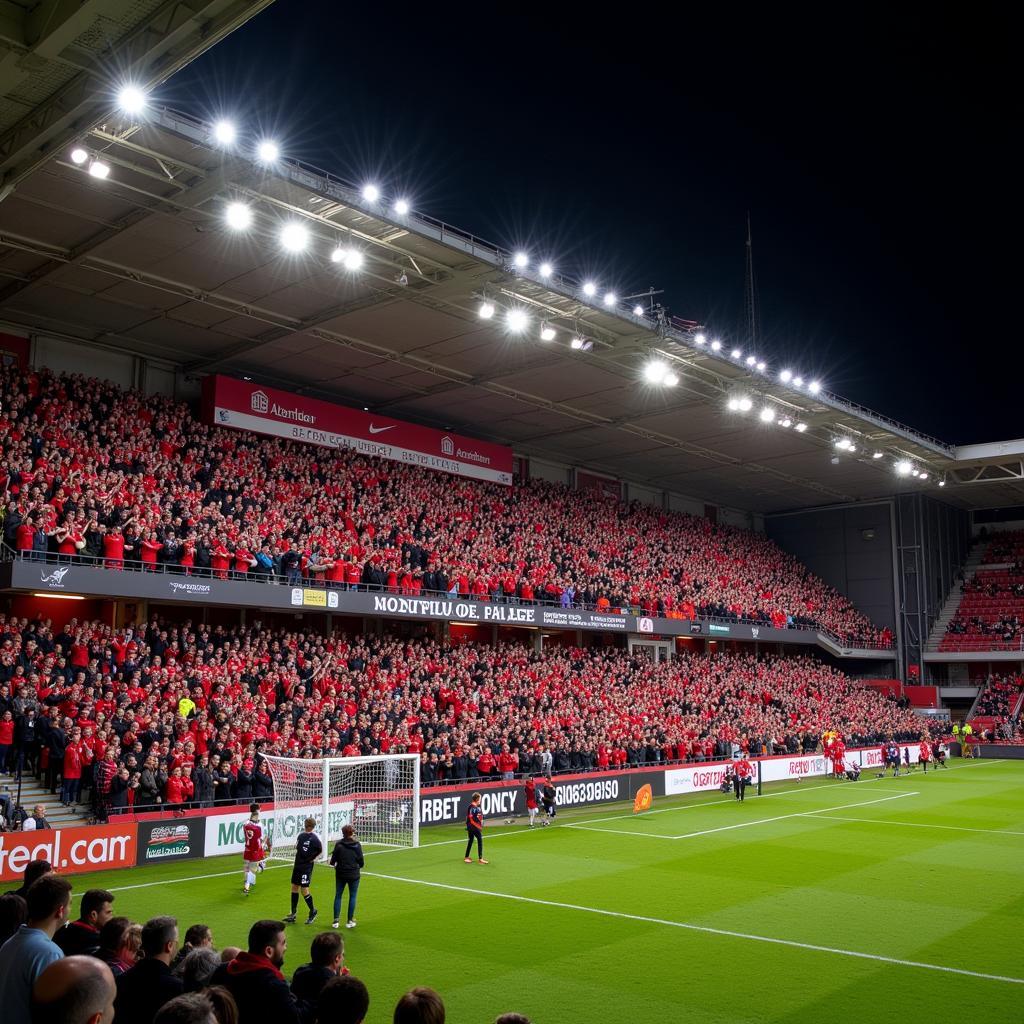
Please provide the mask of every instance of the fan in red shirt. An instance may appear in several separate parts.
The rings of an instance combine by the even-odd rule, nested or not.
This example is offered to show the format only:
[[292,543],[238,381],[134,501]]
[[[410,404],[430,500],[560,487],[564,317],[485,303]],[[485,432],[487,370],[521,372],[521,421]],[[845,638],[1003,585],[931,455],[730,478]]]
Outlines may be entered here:
[[263,827],[259,819],[259,804],[254,802],[250,806],[250,818],[243,826],[244,842],[243,860],[245,871],[245,878],[243,890],[243,895],[248,895],[251,888],[255,883],[255,875],[264,870],[265,862],[269,845],[265,849]]
[[745,798],[745,789],[750,780],[753,770],[752,766],[749,760],[744,756],[733,764],[733,783],[735,799],[742,802]]

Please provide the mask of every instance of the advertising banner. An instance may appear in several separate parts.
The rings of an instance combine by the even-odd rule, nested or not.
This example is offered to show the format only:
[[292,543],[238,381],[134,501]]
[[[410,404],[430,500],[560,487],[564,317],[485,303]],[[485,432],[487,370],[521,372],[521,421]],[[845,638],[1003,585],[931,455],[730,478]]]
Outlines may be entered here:
[[205,856],[205,834],[207,819],[203,817],[194,817],[140,822],[138,826],[137,861],[139,866],[150,863],[199,858]]
[[133,823],[107,825],[71,827],[63,829],[10,833],[0,833],[0,882],[20,880],[27,865],[34,860],[47,859],[62,875],[135,866],[137,825]]
[[[325,844],[332,843],[341,837],[342,826],[351,822],[354,805],[351,800],[335,803],[329,810],[326,829],[322,820],[322,805],[315,801],[304,807],[290,808],[284,816],[275,817],[269,809],[264,809],[261,819],[271,846],[275,840],[275,829],[280,825],[281,833],[286,839],[292,839],[303,830],[305,818],[312,817],[317,823],[317,833]],[[225,854],[241,854],[244,848],[243,826],[249,819],[248,809],[210,815],[206,820],[206,827],[204,849],[205,856],[217,856]]]
[[203,382],[203,419],[211,425],[231,427],[331,448],[347,447],[363,454],[506,485],[512,484],[513,456],[511,448],[374,414],[220,375],[210,375]]

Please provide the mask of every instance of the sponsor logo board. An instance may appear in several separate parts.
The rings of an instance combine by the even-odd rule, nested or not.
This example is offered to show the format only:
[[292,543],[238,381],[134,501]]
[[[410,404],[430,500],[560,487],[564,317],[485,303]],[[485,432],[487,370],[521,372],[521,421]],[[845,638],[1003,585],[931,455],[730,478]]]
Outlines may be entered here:
[[204,845],[206,818],[191,818],[140,822],[137,847],[139,865],[152,862],[199,858],[205,855]]
[[136,866],[137,826],[133,823],[121,825],[87,826],[22,833],[0,833],[0,882],[20,880],[29,862],[40,859],[48,860],[62,875]]
[[[353,820],[353,810],[357,823],[366,813],[366,804],[356,808],[352,801],[345,801],[329,807],[326,829],[323,822],[322,805],[314,804],[300,808],[291,808],[282,813],[266,810],[261,815],[271,845],[281,838],[287,845],[304,829],[304,822],[307,817],[313,817],[317,821],[316,830],[325,846],[341,838],[342,827]],[[205,856],[217,856],[227,854],[240,854],[244,848],[243,826],[249,819],[248,810],[210,816],[206,820],[204,851]]]
[[63,580],[70,570],[70,566],[62,566],[52,570],[48,573],[43,569],[40,574],[40,582],[51,588],[55,588],[64,589]]

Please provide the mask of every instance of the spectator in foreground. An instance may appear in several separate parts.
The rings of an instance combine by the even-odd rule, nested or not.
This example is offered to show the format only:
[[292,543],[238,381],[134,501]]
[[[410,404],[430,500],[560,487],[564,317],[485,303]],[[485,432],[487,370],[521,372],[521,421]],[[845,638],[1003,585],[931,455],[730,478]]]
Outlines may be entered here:
[[32,988],[39,975],[51,964],[63,957],[62,951],[52,940],[56,931],[66,921],[71,899],[71,882],[50,872],[34,882],[27,895],[27,920],[0,950],[0,1006],[4,1024],[30,1024]]
[[222,962],[220,956],[215,950],[205,947],[200,947],[190,951],[185,960],[181,962],[178,971],[182,979],[185,993],[196,992],[206,988],[215,972]]
[[[215,1003],[207,993],[191,992],[176,997],[164,1005],[155,1016],[153,1024],[220,1024]],[[237,1010],[235,1019],[237,1022]]]
[[112,906],[115,897],[108,891],[100,889],[90,889],[82,896],[79,918],[69,923],[55,934],[54,941],[66,956],[82,954],[95,955],[98,949],[101,929],[113,917]]
[[143,926],[141,936],[142,959],[117,979],[117,991],[116,1012],[119,1019],[139,1024],[151,1024],[157,1012],[163,1005],[183,992],[183,982],[172,973],[170,965],[176,952],[178,943],[178,927],[175,917],[164,916],[151,919]]
[[403,995],[396,1006],[393,1017],[393,1024],[445,1024],[445,1008],[440,995],[435,991],[426,987],[417,987]]
[[10,895],[17,895],[25,899],[29,888],[40,878],[53,871],[52,865],[47,860],[35,860],[28,864],[24,872],[22,885],[17,889],[11,891]]
[[46,968],[35,982],[32,1000],[32,1024],[110,1024],[114,1017],[114,1002],[116,994],[115,980],[110,970],[103,962],[92,956],[74,955],[56,961]]
[[212,931],[208,925],[202,924],[196,924],[189,927],[185,934],[185,938],[172,966],[177,970],[191,951],[200,948],[208,948],[213,949],[213,938]]
[[23,897],[9,892],[0,898],[0,947],[27,921],[27,904]]
[[137,959],[137,951],[131,948],[129,934],[133,924],[127,917],[111,917],[100,930],[98,948],[94,955],[109,966],[115,979],[130,969]]
[[324,932],[315,936],[311,943],[310,954],[311,962],[296,969],[291,984],[291,993],[301,1002],[314,1003],[325,985],[344,971],[344,946],[341,937],[333,932]]
[[240,1024],[264,1024],[267,1020],[278,1024],[301,1024],[302,1020],[297,1002],[290,990],[281,969],[284,964],[287,947],[285,923],[275,920],[259,920],[251,927],[248,939],[248,951],[241,952],[230,962],[219,967],[212,977],[213,984],[224,986],[233,996],[238,1007]]
[[369,994],[365,984],[359,979],[351,975],[342,975],[328,981],[321,991],[316,1006],[315,1024],[360,1024],[365,1019],[369,1006]]

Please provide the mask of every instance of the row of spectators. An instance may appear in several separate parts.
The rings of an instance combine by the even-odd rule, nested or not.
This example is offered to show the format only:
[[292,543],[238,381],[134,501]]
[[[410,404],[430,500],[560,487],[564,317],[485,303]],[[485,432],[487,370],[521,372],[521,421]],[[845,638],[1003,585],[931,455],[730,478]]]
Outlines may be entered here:
[[233,630],[192,624],[167,625],[155,620],[137,631],[72,620],[55,635],[46,622],[0,618],[0,764],[34,770],[67,805],[78,802],[80,789],[92,786],[101,814],[158,806],[175,810],[269,797],[271,784],[260,754],[310,757],[419,752],[425,785],[532,772],[561,772],[729,756],[734,746],[753,754],[813,749],[825,728],[838,729],[850,743],[869,743],[889,735],[911,739],[920,731],[913,714],[812,658],[759,658],[747,653],[685,654],[660,665],[617,648],[552,648],[541,654],[519,644],[449,646],[434,639],[402,640],[388,636],[319,636],[250,626]]
[[[319,933],[311,940],[310,961],[294,970],[290,984],[283,973],[288,945],[283,921],[257,920],[249,930],[247,948],[227,947],[218,952],[208,924],[190,926],[181,940],[177,919],[167,915],[139,924],[114,913],[115,894],[97,888],[83,893],[78,918],[70,920],[72,882],[54,873],[49,863],[40,859],[27,866],[22,887],[0,897],[0,1006],[5,1024],[110,1024],[114,1019],[134,1024],[357,1024],[367,1016],[371,998],[366,985],[345,967],[344,942],[335,931]],[[414,988],[399,998],[392,1015],[393,1024],[445,1024],[445,1006],[439,994],[428,988]],[[524,1015],[510,1013],[499,1016],[495,1024],[531,1024]]]
[[982,564],[1016,563],[1019,565],[1024,562],[1024,531],[1003,531],[992,535],[981,558]]
[[130,563],[149,570],[354,587],[379,587],[407,594],[448,593],[488,600],[542,601],[569,607],[634,608],[646,614],[738,618],[778,626],[821,626],[849,642],[891,647],[892,635],[877,629],[843,597],[762,534],[719,525],[706,519],[612,500],[536,480],[512,488],[463,479],[354,453],[294,443],[203,424],[181,402],[120,390],[106,381],[0,369],[0,494],[4,495],[3,541],[25,558],[85,558],[115,569]]

